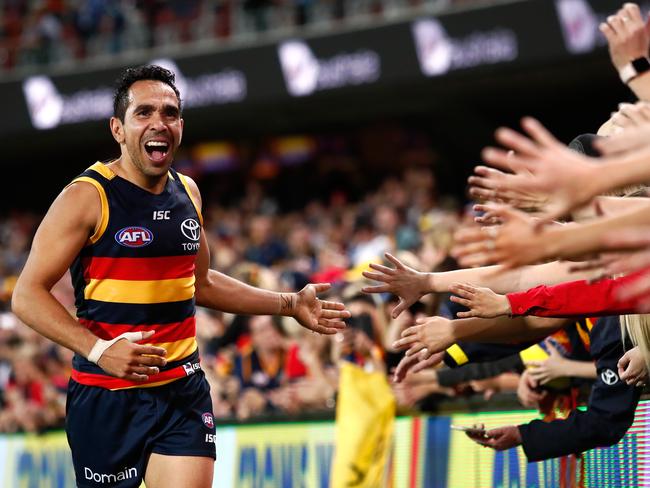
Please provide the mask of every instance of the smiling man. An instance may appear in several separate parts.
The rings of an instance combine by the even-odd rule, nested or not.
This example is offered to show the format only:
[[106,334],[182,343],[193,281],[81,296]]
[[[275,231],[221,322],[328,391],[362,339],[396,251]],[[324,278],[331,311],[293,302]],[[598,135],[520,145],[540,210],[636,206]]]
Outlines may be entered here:
[[[12,310],[31,328],[75,352],[68,391],[66,428],[79,487],[139,487],[143,478],[149,488],[209,488],[212,484],[215,449],[215,430],[209,387],[200,366],[195,333],[195,304],[232,313],[293,316],[304,328],[330,335],[345,327],[343,320],[350,315],[340,303],[321,301],[316,296],[330,285],[308,285],[297,293],[280,293],[254,288],[209,268],[209,249],[202,228],[201,197],[195,182],[170,168],[184,132],[180,98],[172,73],[156,65],[125,70],[116,87],[110,130],[120,147],[121,157],[107,164],[95,163],[67,186],[52,204],[37,231],[29,257],[13,293]],[[70,267],[76,297],[77,319],[72,318],[50,292],[52,287]]]

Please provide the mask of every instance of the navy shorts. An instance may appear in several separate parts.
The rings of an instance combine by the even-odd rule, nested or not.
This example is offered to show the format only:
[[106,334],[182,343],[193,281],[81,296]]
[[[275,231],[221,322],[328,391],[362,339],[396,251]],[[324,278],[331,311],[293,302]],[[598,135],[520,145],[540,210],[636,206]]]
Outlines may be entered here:
[[71,379],[68,387],[66,431],[71,450],[78,487],[98,488],[117,487],[122,488],[139,487],[144,476],[150,454],[216,457],[215,430],[209,386],[201,370],[193,374],[159,387],[125,389],[113,391],[98,387],[82,385]]

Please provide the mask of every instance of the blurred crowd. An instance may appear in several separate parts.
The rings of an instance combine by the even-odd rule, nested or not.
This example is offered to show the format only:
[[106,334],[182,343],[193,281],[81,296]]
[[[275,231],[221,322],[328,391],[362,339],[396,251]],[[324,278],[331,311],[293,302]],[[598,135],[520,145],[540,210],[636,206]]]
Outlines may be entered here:
[[145,49],[211,39],[223,42],[237,38],[253,36],[261,32],[293,29],[316,23],[336,23],[360,16],[375,16],[381,18],[397,10],[419,8],[427,4],[443,7],[452,3],[469,3],[473,0],[147,0],[6,0],[0,4],[0,70],[23,66],[38,66],[55,63],[74,62],[98,55],[114,55],[128,50]]
[[[0,315],[0,416],[0,432],[39,431],[50,426],[61,426],[65,413],[65,396],[73,352],[44,338],[31,329],[23,325],[10,311],[9,301],[15,281],[25,262],[33,234],[42,216],[16,211],[0,221],[1,256],[0,261],[0,295],[2,302],[2,311]],[[70,282],[62,281],[52,290],[59,301],[70,310],[75,305]]]

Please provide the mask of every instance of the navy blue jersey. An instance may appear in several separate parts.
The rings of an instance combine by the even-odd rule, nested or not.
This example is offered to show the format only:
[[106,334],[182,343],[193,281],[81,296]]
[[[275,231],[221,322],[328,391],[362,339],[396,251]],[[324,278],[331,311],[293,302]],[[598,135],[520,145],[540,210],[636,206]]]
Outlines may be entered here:
[[71,266],[79,322],[100,338],[109,340],[125,332],[155,330],[154,336],[147,340],[167,350],[168,365],[143,383],[115,378],[107,375],[96,365],[78,355],[74,356],[72,378],[79,383],[113,389],[161,385],[186,375],[178,365],[196,360],[194,281],[195,260],[198,251],[202,221],[200,211],[193,201],[185,177],[171,169],[167,182],[161,194],[154,194],[115,174],[104,164],[96,163],[74,180],[93,184],[99,193],[102,208],[100,224]]

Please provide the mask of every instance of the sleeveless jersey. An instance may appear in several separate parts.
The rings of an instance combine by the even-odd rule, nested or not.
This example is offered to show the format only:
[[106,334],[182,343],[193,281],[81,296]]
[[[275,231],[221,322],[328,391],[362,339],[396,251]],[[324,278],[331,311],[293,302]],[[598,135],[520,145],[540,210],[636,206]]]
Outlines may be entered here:
[[193,200],[184,176],[170,169],[165,189],[158,195],[149,192],[112,172],[107,166],[98,162],[90,167],[71,183],[82,181],[92,184],[99,192],[102,210],[99,226],[70,267],[75,294],[78,321],[100,338],[109,340],[125,332],[154,330],[156,334],[142,342],[165,348],[167,352],[167,366],[160,368],[160,374],[150,376],[144,383],[121,379],[107,375],[100,367],[77,354],[73,358],[72,378],[79,383],[111,389],[158,386],[193,373],[198,365],[198,353],[195,332],[194,268],[199,245],[202,220],[200,210]]

